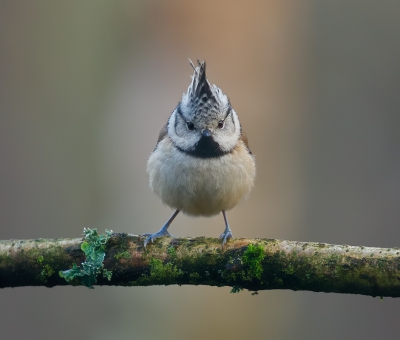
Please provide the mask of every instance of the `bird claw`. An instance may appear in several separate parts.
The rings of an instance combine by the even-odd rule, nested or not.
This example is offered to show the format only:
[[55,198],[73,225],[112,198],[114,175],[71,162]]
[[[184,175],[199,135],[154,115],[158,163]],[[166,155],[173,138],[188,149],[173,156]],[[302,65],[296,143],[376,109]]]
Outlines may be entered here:
[[222,239],[222,246],[224,246],[229,239],[233,239],[233,236],[231,230],[225,230],[219,237],[219,239]]
[[174,236],[170,234],[167,230],[163,231],[161,230],[156,233],[151,234],[149,233],[144,234],[141,236],[147,236],[147,237],[144,242],[144,245],[145,249],[148,243],[149,242],[153,243],[154,240],[158,238],[165,237],[174,237]]

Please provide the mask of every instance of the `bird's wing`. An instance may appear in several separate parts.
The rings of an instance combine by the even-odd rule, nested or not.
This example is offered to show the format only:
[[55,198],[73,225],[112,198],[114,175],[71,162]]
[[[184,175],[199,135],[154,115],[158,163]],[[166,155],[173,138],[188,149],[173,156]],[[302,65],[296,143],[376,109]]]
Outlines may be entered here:
[[240,138],[244,143],[249,153],[252,154],[252,153],[249,147],[248,143],[248,139],[246,133],[243,131],[241,131],[241,135]]
[[164,139],[164,138],[167,134],[168,133],[167,126],[168,123],[166,123],[160,131],[157,142],[157,144]]

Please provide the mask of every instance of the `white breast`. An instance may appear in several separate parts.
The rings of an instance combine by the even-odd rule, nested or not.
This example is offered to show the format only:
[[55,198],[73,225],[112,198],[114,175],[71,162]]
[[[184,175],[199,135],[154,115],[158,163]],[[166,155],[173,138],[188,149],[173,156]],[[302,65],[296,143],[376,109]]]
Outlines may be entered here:
[[241,140],[232,152],[217,158],[196,158],[177,150],[173,145],[169,137],[165,137],[159,144],[148,160],[147,170],[151,189],[159,196],[164,203],[172,208],[181,210],[185,214],[193,216],[210,216],[218,214],[223,210],[230,210],[249,194],[254,184],[255,172],[255,164],[253,156],[249,154],[244,144]]

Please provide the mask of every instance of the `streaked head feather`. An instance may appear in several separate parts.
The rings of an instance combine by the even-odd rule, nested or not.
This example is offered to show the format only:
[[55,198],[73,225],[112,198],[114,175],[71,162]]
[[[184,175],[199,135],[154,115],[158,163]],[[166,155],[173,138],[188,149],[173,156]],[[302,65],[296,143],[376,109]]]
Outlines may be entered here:
[[220,88],[215,85],[211,85],[206,76],[206,62],[197,61],[198,66],[195,66],[189,58],[189,61],[194,70],[194,73],[192,77],[192,81],[188,88],[187,92],[182,95],[181,108],[183,114],[188,120],[195,121],[206,118],[217,119],[221,113],[226,112],[230,105],[228,97],[222,92]]

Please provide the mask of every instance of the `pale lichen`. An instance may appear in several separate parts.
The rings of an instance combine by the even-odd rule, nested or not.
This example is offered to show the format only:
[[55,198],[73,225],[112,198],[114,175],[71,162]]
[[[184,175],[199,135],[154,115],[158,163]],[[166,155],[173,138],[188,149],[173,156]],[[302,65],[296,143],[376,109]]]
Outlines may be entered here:
[[89,288],[93,288],[93,286],[97,281],[97,277],[101,272],[104,278],[111,280],[112,272],[105,269],[103,263],[105,256],[105,252],[106,244],[112,233],[112,231],[106,230],[105,234],[99,235],[96,229],[84,228],[84,234],[85,240],[81,245],[81,250],[86,254],[86,259],[79,268],[74,262],[71,269],[59,272],[60,277],[64,278],[68,282],[74,283],[75,280],[79,284],[83,284]]

